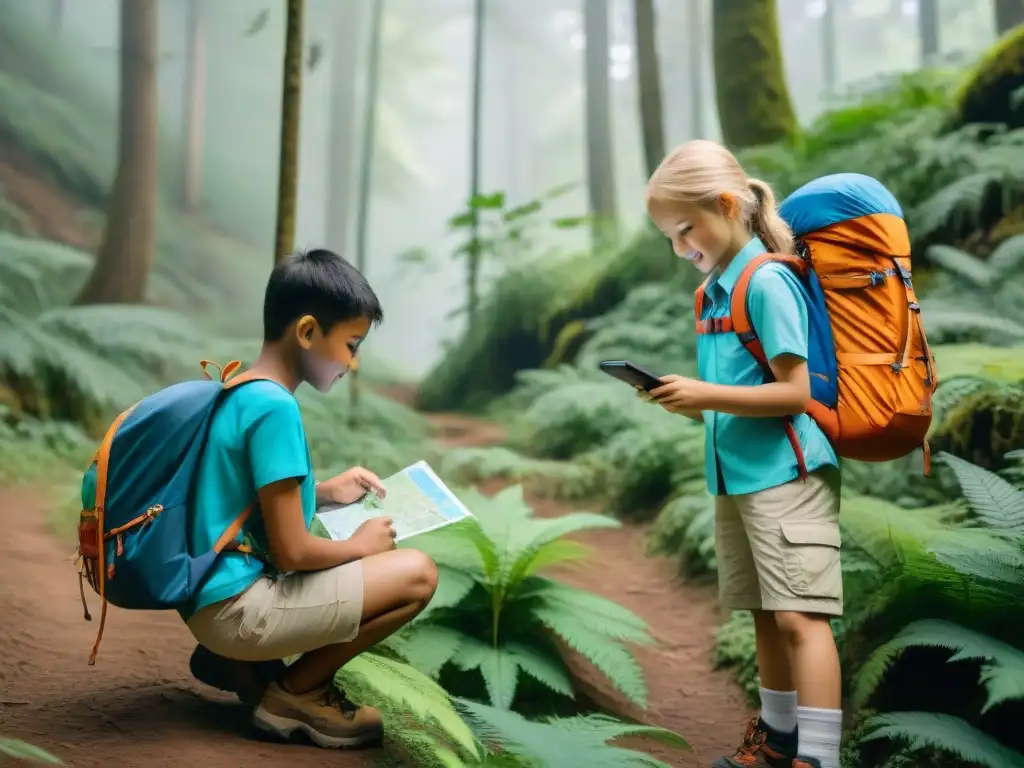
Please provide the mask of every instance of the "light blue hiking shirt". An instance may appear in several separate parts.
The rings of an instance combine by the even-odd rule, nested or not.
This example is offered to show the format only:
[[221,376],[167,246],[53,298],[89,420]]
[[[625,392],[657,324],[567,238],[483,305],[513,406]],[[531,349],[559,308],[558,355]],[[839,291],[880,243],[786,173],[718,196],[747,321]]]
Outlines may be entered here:
[[[246,384],[227,394],[212,418],[208,440],[198,466],[194,500],[190,510],[189,545],[193,553],[206,552],[244,509],[256,499],[260,488],[284,479],[295,478],[300,481],[305,520],[308,529],[315,513],[315,483],[310,454],[298,405],[293,395],[284,387],[272,381],[258,381]],[[186,622],[199,609],[245,592],[264,572],[264,563],[258,558],[235,553],[225,553],[216,561],[203,585],[189,604],[178,609]],[[269,552],[265,528],[257,507],[243,528],[247,544],[260,552]]]
[[[706,456],[705,465],[708,488],[712,494],[737,495],[751,493],[787,483],[799,476],[795,455],[786,435],[783,419],[744,417],[704,410]],[[782,354],[791,354],[806,360],[808,356],[808,294],[797,278],[786,266],[769,262],[758,269],[748,285],[747,302],[750,320],[770,361]],[[698,339],[698,377],[704,381],[727,385],[756,386],[764,383],[763,372],[756,360],[743,346],[734,332],[701,335]],[[703,319],[730,316],[730,297],[743,270],[753,259],[767,250],[759,238],[753,238],[721,272],[713,272],[706,286]],[[794,425],[802,447],[808,472],[830,465],[838,467],[838,460],[830,443],[816,423],[806,413],[795,417]]]

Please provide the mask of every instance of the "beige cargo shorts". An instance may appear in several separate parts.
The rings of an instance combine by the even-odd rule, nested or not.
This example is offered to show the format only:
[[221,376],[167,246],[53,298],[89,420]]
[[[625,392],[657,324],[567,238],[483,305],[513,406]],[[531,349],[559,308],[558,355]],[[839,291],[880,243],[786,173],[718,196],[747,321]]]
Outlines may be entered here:
[[289,574],[277,579],[262,577],[244,592],[236,597],[210,605],[198,611],[186,623],[197,642],[216,654],[239,661],[254,662],[282,659],[338,643],[350,642],[357,636],[362,619],[363,597],[363,566],[360,560],[322,571]]
[[723,606],[737,610],[789,611],[841,616],[843,612],[843,590],[840,560],[840,538],[839,517],[841,477],[836,467],[825,467],[809,475],[805,482],[799,479],[783,485],[748,494],[716,497],[715,531],[720,597]]

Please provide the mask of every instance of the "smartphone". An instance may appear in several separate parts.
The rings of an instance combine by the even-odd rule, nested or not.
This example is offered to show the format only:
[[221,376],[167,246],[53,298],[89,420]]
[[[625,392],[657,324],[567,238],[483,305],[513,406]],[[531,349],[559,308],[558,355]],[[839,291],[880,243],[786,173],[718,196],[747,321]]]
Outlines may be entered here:
[[628,361],[617,360],[619,361],[603,361],[598,364],[602,371],[620,380],[635,388],[639,387],[648,392],[662,385],[659,377]]

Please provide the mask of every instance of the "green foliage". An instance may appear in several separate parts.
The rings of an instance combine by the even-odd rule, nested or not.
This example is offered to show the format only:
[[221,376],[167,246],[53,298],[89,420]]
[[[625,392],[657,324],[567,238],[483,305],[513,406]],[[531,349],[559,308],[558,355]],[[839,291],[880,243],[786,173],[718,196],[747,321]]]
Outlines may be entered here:
[[557,645],[561,643],[588,658],[629,700],[646,706],[647,687],[641,669],[625,644],[652,642],[644,620],[610,601],[539,575],[544,568],[584,556],[587,550],[564,537],[586,530],[619,527],[612,518],[580,512],[546,520],[534,518],[517,485],[488,498],[469,491],[459,493],[477,518],[417,538],[416,546],[431,556],[439,566],[441,582],[428,610],[400,636],[395,649],[426,674],[437,676],[448,666],[479,675],[466,693],[485,696],[494,706],[511,708],[524,675],[556,695],[573,698],[572,682]]
[[935,749],[954,756],[968,765],[989,768],[1024,768],[1024,756],[1006,747],[993,738],[953,716],[928,712],[902,712],[877,716],[868,722],[868,726],[875,729],[861,739],[866,742],[881,739],[889,739],[907,742],[911,751]]
[[679,496],[667,503],[653,523],[650,533],[650,553],[678,559],[681,576],[688,577],[698,576],[716,570],[714,527],[715,521],[713,501],[700,494]]
[[62,765],[62,761],[53,755],[42,749],[17,739],[7,738],[0,738],[0,756],[11,759],[41,764]]
[[753,617],[749,612],[731,612],[729,619],[719,627],[716,633],[715,662],[717,668],[729,668],[746,694],[749,702],[756,705],[758,701],[759,680],[756,659],[756,649]]
[[613,747],[608,743],[627,736],[652,738],[676,747],[690,749],[689,744],[679,735],[658,727],[620,722],[606,716],[596,715],[552,719],[545,723],[530,722],[517,714],[466,700],[459,700],[458,705],[481,740],[501,758],[486,763],[494,768],[520,766],[524,768],[561,768],[570,754],[574,764],[591,766],[595,768],[669,768],[668,764],[636,750]]
[[1018,126],[1024,125],[1024,118],[1018,93],[1024,85],[1024,69],[1021,64],[1024,54],[1024,29],[1017,27],[1006,34],[992,46],[970,75],[964,79],[956,94],[956,109],[958,123],[1008,123]]

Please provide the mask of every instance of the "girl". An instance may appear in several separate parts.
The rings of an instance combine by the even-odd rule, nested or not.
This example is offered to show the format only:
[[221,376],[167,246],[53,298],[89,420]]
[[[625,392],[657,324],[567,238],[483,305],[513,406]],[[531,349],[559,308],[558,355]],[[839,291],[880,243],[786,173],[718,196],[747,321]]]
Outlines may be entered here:
[[[707,483],[716,503],[716,549],[721,603],[730,609],[751,610],[755,619],[761,707],[735,754],[715,761],[714,768],[765,766],[792,768],[838,768],[841,727],[841,675],[829,618],[843,614],[839,545],[839,477],[837,456],[822,432],[804,412],[810,396],[807,296],[799,280],[784,266],[770,261],[757,269],[747,288],[749,315],[770,363],[774,380],[767,383],[761,368],[732,332],[701,334],[698,345],[698,380],[670,375],[649,396],[667,410],[705,423]],[[701,319],[728,317],[731,294],[744,267],[762,252],[793,253],[793,235],[777,213],[774,195],[766,183],[747,177],[736,158],[725,148],[711,141],[690,141],[672,152],[652,175],[646,190],[649,216],[672,242],[675,252],[707,275]],[[792,416],[809,474],[802,480],[783,420]]]

